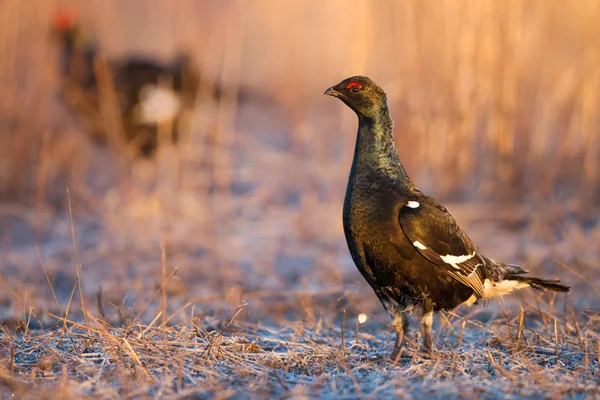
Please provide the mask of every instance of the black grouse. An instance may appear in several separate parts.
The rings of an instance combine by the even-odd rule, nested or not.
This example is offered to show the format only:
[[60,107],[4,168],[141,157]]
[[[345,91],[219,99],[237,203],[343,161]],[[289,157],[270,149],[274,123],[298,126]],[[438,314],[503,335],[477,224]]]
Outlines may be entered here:
[[[158,145],[158,130],[160,125],[170,128],[173,141],[177,143],[181,122],[194,110],[200,78],[198,68],[187,54],[180,54],[170,63],[163,63],[148,57],[134,57],[106,62],[106,69],[113,84],[118,114],[122,122],[125,142],[139,155],[143,157],[152,156]],[[103,82],[98,79],[98,63],[100,52],[96,42],[87,37],[77,20],[75,13],[69,9],[64,9],[55,16],[54,31],[61,44],[62,58],[61,72],[63,76],[64,93],[70,106],[77,110],[88,131],[97,141],[106,142],[108,137],[102,109],[102,90]]]
[[354,262],[390,315],[396,338],[391,358],[399,357],[404,335],[408,325],[406,313],[411,312],[420,319],[424,351],[431,351],[432,344],[430,335],[433,313],[444,310],[450,310],[462,304],[471,305],[481,298],[484,303],[493,298],[527,286],[567,293],[569,288],[558,281],[526,276],[527,271],[518,266],[500,263],[483,256],[443,205],[418,190],[410,179],[400,161],[393,139],[393,122],[390,116],[385,92],[367,77],[354,76],[326,90],[324,94],[339,98],[357,114],[359,123],[356,145],[343,208],[343,223],[346,240]]

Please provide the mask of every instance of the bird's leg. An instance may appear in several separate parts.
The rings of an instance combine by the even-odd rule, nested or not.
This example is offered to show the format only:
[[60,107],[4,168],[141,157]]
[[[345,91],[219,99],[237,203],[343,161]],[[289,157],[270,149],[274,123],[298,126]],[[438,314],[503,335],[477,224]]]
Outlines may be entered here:
[[432,352],[432,345],[431,332],[433,320],[433,316],[432,312],[426,312],[421,318],[421,331],[423,343],[423,351],[428,352]]
[[396,335],[394,347],[390,357],[394,361],[396,361],[400,355],[400,353],[405,334],[407,334],[408,330],[409,322],[407,317],[405,313],[397,312],[393,315],[392,323],[392,327]]

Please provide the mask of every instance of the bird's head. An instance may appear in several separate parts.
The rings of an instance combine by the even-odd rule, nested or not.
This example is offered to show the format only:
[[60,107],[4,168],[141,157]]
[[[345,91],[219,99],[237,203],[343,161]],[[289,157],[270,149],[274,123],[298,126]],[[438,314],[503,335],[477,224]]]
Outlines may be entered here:
[[373,118],[383,110],[387,108],[387,101],[385,92],[369,78],[364,76],[355,76],[346,79],[339,83],[327,89],[323,94],[339,98],[341,100],[353,110],[356,112],[359,117]]
[[71,9],[62,9],[54,16],[54,20],[52,22],[52,33],[58,38],[70,46],[75,48],[83,46],[83,36],[78,22],[77,13]]
[[62,9],[56,14],[53,22],[53,26],[55,30],[60,31],[65,31],[74,28],[77,24],[77,16],[74,10],[70,9]]

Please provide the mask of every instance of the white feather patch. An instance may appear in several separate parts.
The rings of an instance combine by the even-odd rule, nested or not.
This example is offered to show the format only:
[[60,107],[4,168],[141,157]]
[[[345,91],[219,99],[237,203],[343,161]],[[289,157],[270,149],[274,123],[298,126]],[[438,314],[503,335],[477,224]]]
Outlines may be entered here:
[[467,306],[467,307],[471,307],[477,300],[478,299],[476,295],[474,294],[472,295],[471,295],[469,299],[468,298],[465,302],[461,303]]
[[181,109],[181,100],[178,94],[170,88],[150,84],[143,87],[140,91],[140,102],[136,107],[134,111],[136,122],[143,124],[158,124],[172,121]]
[[529,286],[529,284],[522,282],[517,281],[505,280],[498,282],[491,282],[488,278],[484,282],[484,296],[488,299],[505,295],[515,290],[527,287]]
[[472,258],[476,255],[476,252],[471,253],[473,254],[457,256],[451,255],[440,256],[441,259],[446,263],[452,265],[455,269],[459,269],[461,268],[456,265],[464,262]]
[[418,241],[414,241],[413,244],[413,246],[417,248],[422,250],[426,250],[427,248],[427,247]]
[[420,203],[416,201],[408,201],[407,206],[411,208],[418,208],[420,205]]
[[422,316],[422,323],[427,326],[430,327],[432,326],[433,322],[433,314],[434,313],[431,312],[427,313]]

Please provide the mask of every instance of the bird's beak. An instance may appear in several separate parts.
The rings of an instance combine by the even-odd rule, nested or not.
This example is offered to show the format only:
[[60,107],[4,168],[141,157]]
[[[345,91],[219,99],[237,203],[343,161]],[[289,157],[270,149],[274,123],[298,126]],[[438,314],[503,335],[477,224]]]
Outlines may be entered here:
[[339,97],[340,95],[341,94],[332,87],[329,87],[324,93],[324,95],[327,95],[335,97]]

